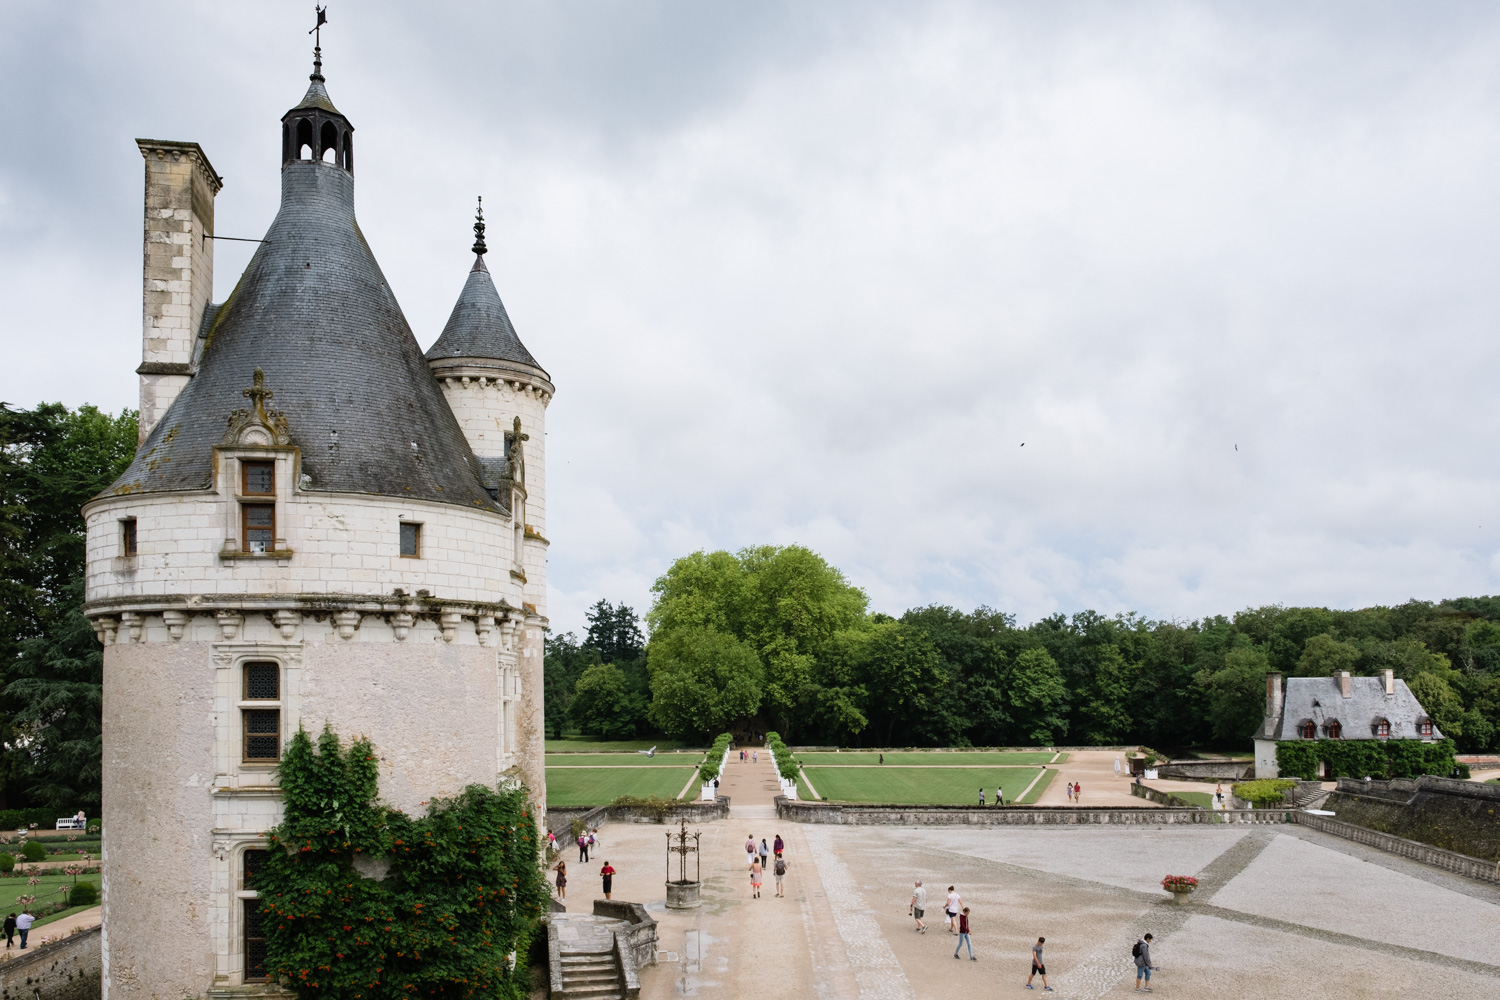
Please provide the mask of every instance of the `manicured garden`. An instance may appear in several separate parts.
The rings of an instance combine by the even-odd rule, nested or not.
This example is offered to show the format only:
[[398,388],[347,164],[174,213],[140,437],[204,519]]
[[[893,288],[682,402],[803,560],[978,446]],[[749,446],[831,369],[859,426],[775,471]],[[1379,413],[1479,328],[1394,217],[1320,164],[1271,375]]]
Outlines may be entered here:
[[[1019,751],[945,751],[931,752],[909,751],[892,751],[883,754],[884,766],[955,767],[989,765],[1022,766],[1064,762],[1069,758],[1066,753]],[[806,766],[880,766],[881,753],[873,751],[841,751],[837,752],[796,752],[796,759]]]
[[[977,805],[979,790],[983,788],[987,804],[993,805],[997,784],[1003,789],[1006,802],[1013,803],[1032,783],[1043,769],[1036,767],[863,767],[805,766],[804,775],[823,799],[832,801],[870,803]],[[799,782],[799,796],[805,794],[805,782]],[[799,754],[797,759],[805,761],[812,756]],[[1056,772],[1047,771],[1043,778]]]
[[560,752],[632,752],[651,749],[654,745],[659,752],[682,748],[691,745],[684,741],[665,738],[659,738],[617,741],[608,741],[592,735],[565,733],[562,738],[549,738],[545,740],[545,751],[550,754]]
[[[641,798],[652,796],[669,799],[677,799],[695,772],[694,766],[671,766],[626,767],[620,766],[566,767],[548,766],[547,771],[547,806],[554,807],[596,806],[607,804],[623,795]],[[679,761],[697,763],[688,755],[677,755]]]
[[[72,875],[60,870],[28,872],[18,869],[9,873],[0,873],[0,916],[10,913],[19,913],[24,905],[29,905],[36,919],[36,927],[97,904],[97,889],[100,879],[97,868],[93,868],[91,874]],[[95,890],[83,905],[67,906],[68,899],[74,888],[75,883],[88,883]],[[23,902],[26,897],[35,897],[30,903]],[[88,890],[79,890],[81,897]]]
[[547,754],[544,762],[547,768],[602,767],[674,767],[695,766],[702,758],[702,753],[690,752],[677,753],[660,751],[652,758],[639,753],[603,753]]

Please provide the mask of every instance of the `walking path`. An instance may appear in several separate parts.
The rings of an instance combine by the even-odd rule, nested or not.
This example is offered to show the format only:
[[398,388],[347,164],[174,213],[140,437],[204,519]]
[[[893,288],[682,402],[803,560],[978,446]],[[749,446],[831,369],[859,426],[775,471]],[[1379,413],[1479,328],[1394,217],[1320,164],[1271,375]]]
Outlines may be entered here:
[[[775,821],[773,799],[779,789],[769,759],[743,764],[732,754],[719,789],[732,798],[731,819],[701,825],[703,907],[693,911],[667,911],[662,904],[667,864],[662,826],[610,822],[597,861],[570,871],[570,910],[588,913],[599,889],[597,870],[606,860],[617,869],[613,898],[643,902],[660,923],[659,964],[641,970],[642,998],[889,1000],[949,1000],[956,995],[991,996],[1022,989],[1032,942],[1046,934],[1050,978],[1059,996],[1097,998],[1129,995],[1135,983],[1128,949],[1139,933],[1154,933],[1158,992],[1232,999],[1305,994],[1308,970],[1316,970],[1318,996],[1346,1000],[1500,995],[1500,942],[1489,929],[1500,924],[1500,890],[1299,827],[855,827],[807,825]],[[1049,793],[1076,779],[1085,783],[1084,805],[1138,804],[1106,753],[1096,762],[1072,760],[1061,766]],[[743,845],[747,835],[772,841],[778,832],[787,843],[786,897],[778,899],[769,873],[760,899],[751,899]],[[972,914],[977,962],[954,962],[940,903],[949,883],[956,884]],[[1197,875],[1203,885],[1186,907],[1173,904],[1158,884],[1167,873]],[[928,935],[917,935],[906,908],[914,878],[923,878],[929,890]],[[1152,782],[1207,791],[1211,784]]]

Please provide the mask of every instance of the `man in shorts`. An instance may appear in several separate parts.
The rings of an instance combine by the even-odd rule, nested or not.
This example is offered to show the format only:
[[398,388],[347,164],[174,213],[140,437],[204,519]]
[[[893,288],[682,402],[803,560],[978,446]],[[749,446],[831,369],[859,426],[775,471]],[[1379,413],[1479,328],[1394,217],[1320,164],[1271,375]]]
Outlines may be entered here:
[[1150,946],[1153,936],[1148,932],[1136,944],[1133,949],[1134,959],[1137,970],[1135,992],[1153,992],[1150,983],[1151,973],[1153,969],[1151,963]]
[[914,917],[916,925],[916,931],[923,934],[927,929],[923,919],[926,901],[926,890],[922,883],[919,879],[915,883],[914,891],[909,904],[909,913]]
[[1053,991],[1047,981],[1047,976],[1043,956],[1044,937],[1039,937],[1031,950],[1031,972],[1025,984],[1026,989],[1034,989],[1033,982],[1034,977],[1038,975],[1042,976],[1043,991]]
[[947,925],[951,934],[958,934],[958,916],[962,908],[961,899],[954,885],[949,885],[945,905],[945,912],[947,916]]
[[774,860],[773,871],[776,889],[775,894],[778,897],[784,897],[784,887],[783,880],[787,870],[787,861],[779,852]]

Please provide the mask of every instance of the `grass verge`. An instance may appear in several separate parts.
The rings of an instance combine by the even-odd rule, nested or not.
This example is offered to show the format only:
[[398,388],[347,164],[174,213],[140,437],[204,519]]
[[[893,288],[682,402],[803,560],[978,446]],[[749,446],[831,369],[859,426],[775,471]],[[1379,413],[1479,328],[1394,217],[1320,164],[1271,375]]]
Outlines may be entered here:
[[1213,799],[1213,794],[1208,792],[1195,792],[1171,791],[1171,795],[1189,802],[1195,806],[1205,809],[1212,809]]
[[[1002,765],[1007,766],[1028,766],[1045,764],[1053,760],[1054,754],[1045,752],[1003,751],[954,751],[950,752],[892,752],[883,754],[885,766],[918,766],[922,768]],[[805,752],[796,754],[797,759],[805,765],[834,766],[866,766],[879,765],[880,757],[879,752]]]
[[677,750],[689,745],[684,741],[662,738],[654,739],[615,741],[605,741],[592,736],[566,735],[561,739],[546,739],[544,748],[547,753],[566,751],[577,752],[632,752],[640,750],[647,750],[654,746],[660,751]]
[[983,787],[987,804],[993,804],[997,783],[1004,791],[1006,802],[1012,801],[1036,777],[1038,768],[1009,767],[975,768],[934,767],[930,768],[858,768],[825,766],[808,768],[812,780],[824,799],[831,801],[921,805],[934,804],[959,805],[978,805],[978,791]]
[[657,755],[649,758],[639,753],[600,753],[548,754],[545,758],[546,767],[673,767],[696,766],[702,758],[702,753],[664,753],[659,751]]
[[638,768],[595,767],[591,768],[547,768],[547,803],[549,807],[571,807],[604,805],[623,795],[645,798],[652,795],[674,800],[683,789],[691,771],[689,767],[660,767]]
[[1037,782],[1016,805],[1028,805],[1036,803],[1058,773],[1055,769],[1047,768]]

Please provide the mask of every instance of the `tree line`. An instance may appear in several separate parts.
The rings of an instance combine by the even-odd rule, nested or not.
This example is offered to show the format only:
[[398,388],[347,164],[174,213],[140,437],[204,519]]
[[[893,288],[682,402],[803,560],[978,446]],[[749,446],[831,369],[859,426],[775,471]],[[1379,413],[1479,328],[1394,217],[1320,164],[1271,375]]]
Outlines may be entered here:
[[569,722],[589,732],[619,736],[650,731],[696,740],[752,720],[795,743],[858,746],[973,746],[1146,743],[1153,746],[1247,748],[1264,715],[1266,673],[1323,677],[1341,669],[1368,676],[1391,667],[1463,752],[1500,749],[1500,597],[1472,597],[1350,610],[1272,605],[1186,622],[1084,611],[1019,625],[1014,615],[984,607],[969,611],[936,605],[910,609],[898,618],[868,611],[868,597],[821,557],[801,546],[760,546],[736,552],[697,552],[679,559],[655,582],[646,644],[630,608],[601,601],[590,612],[587,636],[549,636],[547,647],[548,719],[555,732]]

